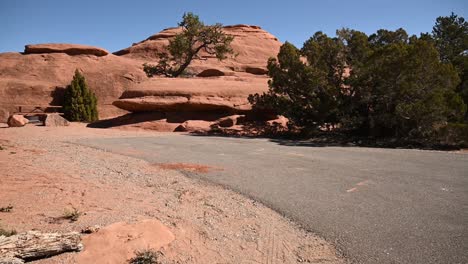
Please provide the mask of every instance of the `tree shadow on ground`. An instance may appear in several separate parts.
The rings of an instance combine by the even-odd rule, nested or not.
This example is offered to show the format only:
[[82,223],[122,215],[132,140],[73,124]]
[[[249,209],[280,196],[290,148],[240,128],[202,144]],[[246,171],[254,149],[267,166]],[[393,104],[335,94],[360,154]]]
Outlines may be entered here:
[[130,113],[117,117],[108,119],[100,120],[92,123],[87,126],[93,128],[109,128],[123,126],[128,125],[132,125],[145,122],[160,121],[164,120],[168,123],[183,123],[189,120],[193,120],[214,121],[231,114],[228,112],[222,112],[218,113],[206,112],[199,111],[197,112],[152,112]]
[[269,139],[267,140],[282,146],[305,147],[356,147],[377,148],[400,149],[413,149],[436,150],[442,150],[446,151],[455,150],[460,150],[459,146],[448,145],[444,144],[425,144],[421,142],[400,139],[392,138],[378,138],[351,136],[346,134],[329,132],[319,133],[312,136],[306,136],[299,134],[285,132],[281,133],[264,133],[256,134],[240,133],[234,134],[219,132],[207,132],[209,133],[191,132],[189,136],[224,137],[250,139],[260,138]]

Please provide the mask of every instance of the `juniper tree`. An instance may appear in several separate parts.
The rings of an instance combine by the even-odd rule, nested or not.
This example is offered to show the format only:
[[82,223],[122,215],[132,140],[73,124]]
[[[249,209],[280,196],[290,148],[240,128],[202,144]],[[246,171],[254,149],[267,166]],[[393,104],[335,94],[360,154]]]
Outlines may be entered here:
[[[463,18],[453,13],[447,17],[438,17],[432,31],[432,36],[440,55],[441,60],[447,63],[450,63],[454,65],[458,72],[461,82],[457,88],[457,92],[463,97],[465,104],[468,104],[468,22]],[[468,122],[468,112],[465,117],[465,122]]]
[[335,121],[336,101],[335,95],[336,90],[334,86],[330,84],[327,71],[314,66],[310,66],[301,60],[301,52],[295,46],[287,42],[281,46],[278,58],[271,58],[268,62],[268,73],[271,78],[269,82],[269,91],[266,93],[253,95],[249,96],[249,100],[255,107],[260,108],[274,109],[278,113],[287,117],[292,124],[309,130],[313,130],[326,123]]
[[85,77],[77,70],[76,70],[71,84],[67,86],[64,95],[63,110],[66,118],[70,121],[75,121],[92,122],[98,120],[97,99],[95,95],[88,87],[86,83]]
[[158,53],[159,61],[158,65],[144,64],[144,70],[149,77],[156,75],[164,75],[170,77],[177,77],[182,74],[194,59],[198,58],[200,52],[204,52],[210,55],[214,55],[217,59],[221,60],[226,59],[228,55],[234,53],[231,44],[234,38],[233,36],[224,33],[222,29],[222,24],[218,23],[211,25],[206,25],[198,18],[200,17],[189,12],[184,14],[182,20],[178,25],[182,28],[182,32],[169,41],[169,44],[166,48],[166,52]]

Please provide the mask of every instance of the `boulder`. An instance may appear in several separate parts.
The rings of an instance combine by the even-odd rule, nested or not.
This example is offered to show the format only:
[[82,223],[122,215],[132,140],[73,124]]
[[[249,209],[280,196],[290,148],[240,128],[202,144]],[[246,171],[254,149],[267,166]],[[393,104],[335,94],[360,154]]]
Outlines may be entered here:
[[238,119],[244,117],[243,115],[234,115],[230,116],[224,117],[218,120],[214,123],[220,127],[231,127],[237,125],[238,121]]
[[22,115],[20,115],[14,114],[9,117],[7,123],[9,127],[20,127],[25,126],[28,122],[29,124],[29,120],[27,119]]
[[95,263],[129,263],[129,260],[135,256],[135,252],[149,249],[158,250],[163,247],[167,247],[175,238],[171,230],[159,221],[154,219],[149,219],[132,223],[120,222],[114,223],[108,226],[101,228],[96,232],[87,235],[82,238],[82,242],[84,246],[84,250],[76,255],[74,263],[80,264]]
[[174,131],[175,132],[207,132],[211,130],[211,125],[214,123],[212,122],[201,120],[188,120],[177,127]]
[[48,127],[69,126],[71,124],[64,118],[58,114],[47,114],[45,118],[44,125]]
[[267,121],[267,124],[270,126],[276,127],[280,129],[286,129],[288,128],[288,124],[289,120],[286,117],[279,115],[276,119]]
[[101,48],[91,46],[75,44],[51,43],[46,44],[36,44],[26,45],[24,52],[26,54],[33,54],[56,53],[64,53],[70,55],[85,55],[104,56],[110,53],[109,52]]

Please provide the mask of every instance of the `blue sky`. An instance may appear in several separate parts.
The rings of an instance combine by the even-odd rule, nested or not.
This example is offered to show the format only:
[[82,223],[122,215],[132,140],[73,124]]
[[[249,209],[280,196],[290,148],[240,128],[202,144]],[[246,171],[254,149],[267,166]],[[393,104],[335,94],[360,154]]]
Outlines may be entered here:
[[452,11],[461,16],[467,18],[468,1],[458,0],[347,0],[321,0],[250,0],[218,1],[208,0],[185,0],[145,1],[133,0],[119,1],[79,0],[75,1],[61,0],[0,0],[0,52],[13,51],[22,51],[25,44],[58,42],[62,43],[74,43],[98,46],[113,52],[129,46],[165,28],[175,26],[184,12],[190,11],[199,15],[206,24],[218,22],[227,25],[240,23],[258,25],[275,35],[283,42],[287,40],[299,46],[317,31],[321,30],[330,35],[334,35],[336,29],[346,27],[372,33],[381,28],[393,30],[403,26],[410,34],[431,31],[436,17],[449,15]]

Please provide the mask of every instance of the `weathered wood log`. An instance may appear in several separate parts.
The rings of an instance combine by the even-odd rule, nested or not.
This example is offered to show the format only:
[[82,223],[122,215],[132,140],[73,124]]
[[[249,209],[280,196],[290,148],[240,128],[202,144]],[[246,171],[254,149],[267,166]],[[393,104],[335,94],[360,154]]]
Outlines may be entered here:
[[1,257],[0,255],[0,264],[23,264],[24,262],[24,261],[18,258],[10,257]]
[[62,234],[56,233],[43,233],[35,231],[29,231],[29,232],[11,236],[10,237],[0,236],[0,264],[9,263],[22,263],[13,261],[25,261],[34,260],[49,257],[60,254],[65,252],[80,251],[84,248],[81,242],[80,234],[78,232],[74,232]]

